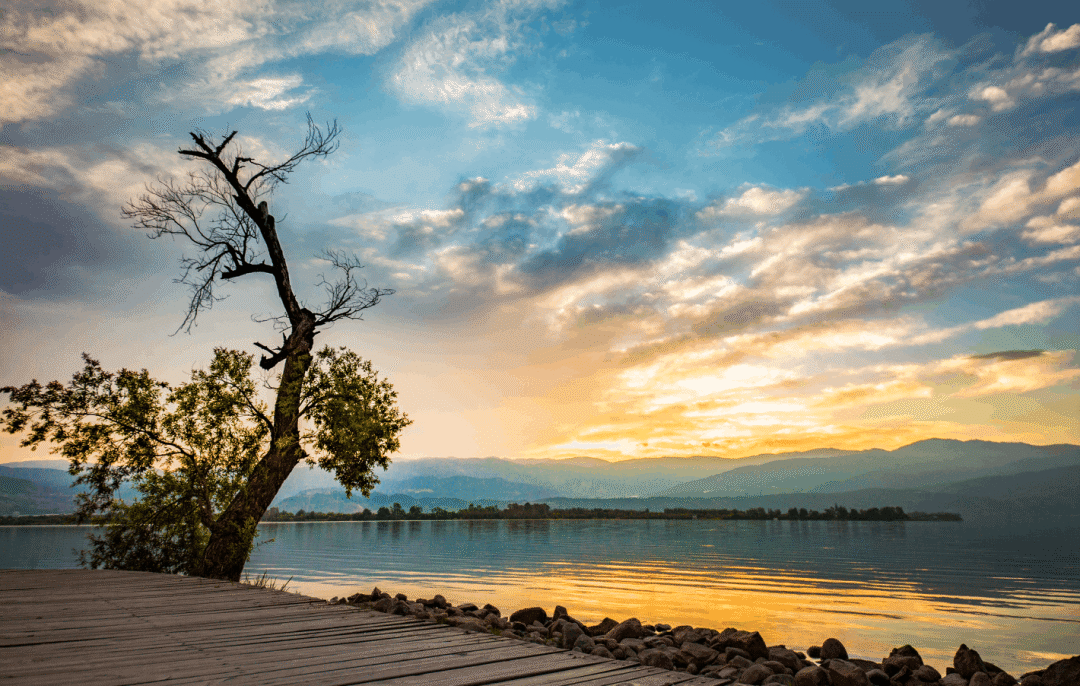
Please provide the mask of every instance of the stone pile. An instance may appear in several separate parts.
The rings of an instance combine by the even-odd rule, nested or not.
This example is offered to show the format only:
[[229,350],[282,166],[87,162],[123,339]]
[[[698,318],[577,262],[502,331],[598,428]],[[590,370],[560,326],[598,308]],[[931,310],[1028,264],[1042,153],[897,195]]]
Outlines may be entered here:
[[1080,656],[1053,663],[1049,667],[1016,678],[981,658],[978,652],[962,644],[944,675],[923,661],[916,649],[909,645],[896,648],[879,662],[850,658],[842,642],[832,637],[802,653],[779,645],[768,646],[759,633],[730,628],[723,630],[661,624],[642,624],[636,617],[620,622],[607,618],[591,627],[570,616],[563,606],[556,606],[551,616],[541,607],[521,609],[506,617],[491,603],[480,607],[472,603],[452,605],[442,595],[410,601],[405,594],[391,595],[376,588],[371,593],[331,599],[330,604],[345,604],[452,625],[473,632],[488,632],[507,637],[618,660],[714,678],[720,686],[964,686],[1080,686]]

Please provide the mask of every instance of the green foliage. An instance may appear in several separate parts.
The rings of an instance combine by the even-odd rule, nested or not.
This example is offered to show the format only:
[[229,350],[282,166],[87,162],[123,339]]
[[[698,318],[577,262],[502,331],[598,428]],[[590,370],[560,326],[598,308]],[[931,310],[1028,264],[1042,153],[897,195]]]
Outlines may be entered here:
[[[208,370],[193,370],[191,380],[176,387],[152,379],[147,371],[104,372],[98,362],[84,355],[84,368],[66,385],[54,381],[42,387],[36,380],[21,387],[2,387],[13,403],[1,413],[0,426],[10,433],[26,432],[21,445],[33,448],[47,442],[70,462],[70,472],[88,491],[78,496],[77,520],[105,522],[100,534],[92,535],[90,549],[80,554],[83,566],[162,572],[195,573],[200,567],[213,525],[243,487],[268,447],[272,423],[251,376],[252,355],[218,347]],[[301,439],[310,459],[336,472],[344,485],[367,492],[378,482],[371,469],[389,464],[389,453],[398,448],[398,434],[410,421],[393,406],[396,395],[388,381],[378,379],[370,364],[349,351],[325,349],[318,354],[304,382],[302,411],[316,428]],[[244,560],[256,534],[257,516],[243,523]],[[128,482],[139,495],[132,503],[117,498],[117,490]]]

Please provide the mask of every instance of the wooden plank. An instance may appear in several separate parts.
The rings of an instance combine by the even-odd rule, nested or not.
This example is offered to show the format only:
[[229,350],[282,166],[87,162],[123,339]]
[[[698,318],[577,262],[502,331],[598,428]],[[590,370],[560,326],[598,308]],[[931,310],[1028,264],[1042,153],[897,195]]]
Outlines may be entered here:
[[356,684],[481,686],[495,683],[510,686],[664,686],[706,686],[716,681],[551,648],[418,620],[326,603],[319,599],[214,580],[109,570],[0,570],[0,678],[31,686],[66,686],[70,684],[233,684],[337,686]]

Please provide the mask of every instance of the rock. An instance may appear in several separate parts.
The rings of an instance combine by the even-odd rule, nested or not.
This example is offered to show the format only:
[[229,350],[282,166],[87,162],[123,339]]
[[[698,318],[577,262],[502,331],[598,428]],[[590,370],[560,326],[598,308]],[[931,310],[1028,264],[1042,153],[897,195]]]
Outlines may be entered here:
[[591,653],[595,647],[595,643],[592,637],[582,634],[575,640],[573,647],[574,649],[578,649],[586,653]]
[[766,678],[773,675],[773,671],[762,664],[753,664],[745,670],[739,677],[739,682],[747,684],[756,685],[762,684]]
[[1015,678],[1003,671],[994,675],[992,679],[992,686],[1014,686],[1018,683]]
[[640,638],[646,634],[640,622],[637,618],[630,618],[617,625],[606,633],[605,637],[613,640],[617,642],[625,638]]
[[[759,663],[764,665],[770,669],[774,674],[781,674],[788,673],[788,669],[784,664],[774,660],[766,660],[764,661],[758,660]],[[794,671],[791,672],[793,675]]]
[[930,683],[937,683],[941,678],[940,674],[933,666],[924,664],[913,671],[913,675],[920,681]]
[[679,653],[687,663],[696,665],[700,668],[709,665],[718,658],[719,652],[715,650],[696,642],[684,642],[681,647]]
[[710,641],[710,646],[715,649],[722,650],[733,646],[745,651],[751,659],[768,658],[769,653],[764,641],[758,632],[749,632],[728,628]]
[[795,674],[795,686],[829,686],[829,675],[827,671],[821,667],[816,665],[802,669]]
[[614,659],[613,655],[608,649],[603,646],[596,645],[592,650],[591,654],[595,656],[602,657],[610,659]]
[[493,614],[498,617],[501,617],[501,613],[499,609],[493,605],[489,603],[484,605],[482,609],[488,613]]
[[509,618],[511,622],[521,622],[526,625],[530,625],[536,622],[545,623],[548,618],[545,610],[541,607],[535,607],[517,610]]
[[954,672],[946,675],[939,682],[941,686],[967,686],[967,679],[963,678],[960,674]]
[[970,680],[976,672],[981,672],[986,673],[986,669],[985,665],[977,651],[969,648],[964,644],[961,644],[956,653],[953,660],[953,666],[958,673],[965,678]]
[[819,659],[821,654],[821,646],[812,646],[807,649],[807,654],[809,658],[815,659]]
[[984,666],[985,664],[987,674],[992,677],[996,674],[1002,672],[1003,670],[992,663],[984,661]]
[[488,632],[488,625],[478,619],[471,617],[469,617],[457,624],[458,628],[459,628],[469,632],[483,633]]
[[402,593],[398,593],[393,597],[397,600],[404,601],[408,601],[408,597],[406,594]]
[[442,609],[446,609],[449,604],[444,596],[437,594],[431,599],[431,604],[438,608]]
[[1021,686],[1045,686],[1039,673],[1029,673],[1022,676],[1021,681]]
[[660,632],[669,631],[672,629],[671,625],[660,623],[654,625],[655,631]]
[[734,646],[729,646],[723,650],[729,660],[736,656],[739,656],[749,660],[751,659],[749,653],[741,649]]
[[867,672],[873,669],[882,669],[882,665],[878,663],[866,660],[855,658],[849,658],[846,660],[856,665],[865,672]]
[[890,686],[890,677],[886,672],[880,669],[873,669],[865,673],[868,680],[873,686]]
[[794,686],[794,677],[787,674],[774,674],[770,676],[763,682],[763,686],[769,686],[772,684],[776,684],[780,686]]
[[643,640],[635,638],[626,638],[619,643],[624,647],[631,649],[636,654],[642,651],[647,647]]
[[1080,683],[1080,656],[1075,656],[1070,658],[1053,663],[1038,674],[1043,686],[1075,686]]
[[576,643],[578,638],[586,634],[577,624],[569,622],[564,622],[562,628],[563,639],[562,643],[562,647],[567,648],[572,648]]
[[567,610],[564,606],[556,605],[552,615],[553,620],[564,619],[568,619],[569,617]]
[[657,649],[646,649],[637,655],[642,665],[650,666],[670,670],[674,669],[674,664],[670,656],[664,651]]
[[791,670],[793,674],[801,669],[801,663],[800,659],[796,653],[782,646],[774,646],[768,648],[769,654],[769,659],[780,663]]
[[744,669],[755,663],[741,656],[737,656],[728,660],[727,664],[740,669]]
[[674,639],[676,646],[681,646],[682,643],[687,642],[699,643],[704,639],[692,626],[679,626],[672,630],[672,638]]
[[992,686],[992,682],[988,674],[983,671],[978,671],[973,674],[969,680],[968,686]]
[[606,618],[598,624],[591,627],[587,627],[587,631],[589,635],[594,637],[604,635],[612,629],[614,628],[619,624],[614,619]]
[[882,662],[883,669],[887,674],[892,675],[899,671],[902,667],[906,667],[913,672],[923,665],[922,659],[916,649],[910,645],[905,645],[898,648],[892,649],[889,655]]
[[[826,669],[832,686],[871,686],[866,674],[859,666],[845,660],[833,658],[829,661]],[[824,652],[829,643],[829,638],[822,647]]]
[[393,606],[395,602],[392,598],[381,598],[372,605],[372,609],[377,611],[384,612],[388,612]]
[[848,654],[843,644],[838,639],[830,638],[824,641],[820,651],[820,660],[828,660],[837,659],[846,661],[848,658]]

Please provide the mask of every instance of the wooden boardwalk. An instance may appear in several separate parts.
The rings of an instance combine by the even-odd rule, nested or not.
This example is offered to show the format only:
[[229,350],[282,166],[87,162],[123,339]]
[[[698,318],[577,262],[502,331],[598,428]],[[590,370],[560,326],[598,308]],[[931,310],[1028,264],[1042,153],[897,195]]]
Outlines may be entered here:
[[719,681],[611,660],[408,618],[325,603],[319,599],[226,582],[159,574],[97,570],[0,570],[0,684],[68,686],[74,684],[258,684],[262,685],[431,684],[459,686],[502,684],[513,686],[667,686],[706,686]]

